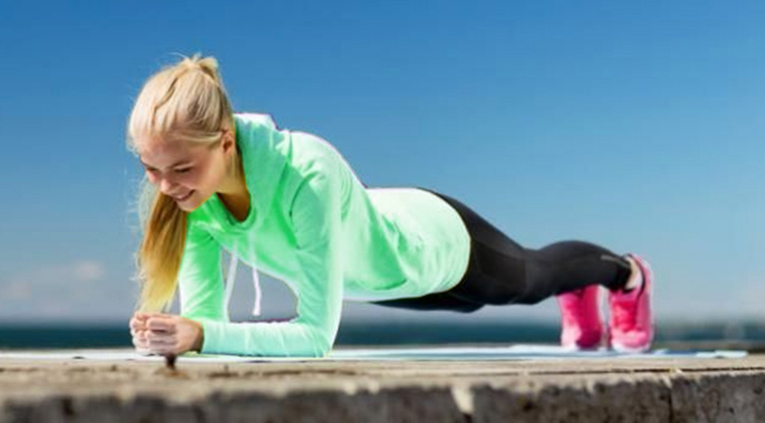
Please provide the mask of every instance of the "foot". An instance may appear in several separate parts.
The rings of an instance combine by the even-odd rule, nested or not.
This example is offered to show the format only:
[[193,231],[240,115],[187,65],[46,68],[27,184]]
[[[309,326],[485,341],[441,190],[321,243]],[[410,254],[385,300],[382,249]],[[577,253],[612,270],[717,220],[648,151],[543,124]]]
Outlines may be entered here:
[[603,335],[603,322],[598,301],[599,285],[591,285],[584,288],[556,296],[561,312],[562,321],[561,344],[565,349],[573,350],[596,349],[600,346]]
[[654,279],[650,265],[643,259],[635,254],[629,254],[624,257],[630,262],[633,268],[633,272],[628,283],[642,279],[642,283],[631,289],[626,289],[609,292],[610,315],[609,326],[610,344],[613,349],[619,352],[626,352],[630,353],[646,351],[650,348],[654,333],[653,317],[651,303],[651,297]]

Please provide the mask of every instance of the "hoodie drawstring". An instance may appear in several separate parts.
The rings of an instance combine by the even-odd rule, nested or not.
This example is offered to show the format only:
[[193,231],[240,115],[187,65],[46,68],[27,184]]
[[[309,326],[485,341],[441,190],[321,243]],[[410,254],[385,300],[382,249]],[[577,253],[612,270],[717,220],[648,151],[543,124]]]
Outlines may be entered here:
[[253,310],[252,314],[255,316],[259,316],[261,311],[261,288],[259,282],[259,278],[257,268],[253,267],[252,269],[253,279],[255,294],[255,301]]
[[[225,289],[225,309],[228,310],[229,305],[233,289],[236,272],[237,271],[238,259],[235,255],[231,254]],[[261,289],[258,275],[257,268],[253,267],[252,270],[255,293],[255,302],[253,312],[253,316],[259,316],[261,311]]]

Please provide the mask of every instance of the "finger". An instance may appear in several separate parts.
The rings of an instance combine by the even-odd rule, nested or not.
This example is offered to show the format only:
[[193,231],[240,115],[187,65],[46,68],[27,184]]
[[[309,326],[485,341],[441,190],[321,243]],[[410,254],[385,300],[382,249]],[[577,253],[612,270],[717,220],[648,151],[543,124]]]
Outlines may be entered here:
[[158,312],[135,312],[135,317],[144,322],[150,318],[155,317],[165,317],[163,318],[171,317],[172,315],[164,313]]
[[149,332],[146,328],[132,328],[131,326],[130,330],[131,336],[135,336],[141,334],[143,335],[141,336],[145,336],[145,334]]
[[133,338],[132,342],[135,347],[137,348],[146,349],[148,346],[148,344],[145,339]]
[[164,344],[162,345],[169,344],[173,344],[176,340],[174,335],[156,334],[149,333],[146,337],[146,341],[150,344],[157,344],[155,345]]
[[132,331],[133,330],[145,330],[146,328],[145,321],[139,320],[135,318],[134,318],[130,320],[130,324],[129,325]]
[[162,355],[177,354],[177,346],[170,344],[172,345],[156,345],[158,346],[150,345],[148,348],[151,353]]
[[147,356],[152,355],[152,352],[147,348],[138,348],[137,346],[136,351],[137,353],[141,355]]
[[149,314],[150,313],[142,312],[135,312],[133,316],[133,318],[139,321],[144,321],[150,317]]
[[162,332],[175,333],[175,322],[165,318],[160,318],[154,317],[147,320],[147,328],[151,331],[157,331]]
[[168,345],[162,344],[164,345],[149,345],[145,348],[153,353],[161,355],[174,354],[177,349],[174,344],[166,344]]
[[141,337],[133,337],[132,340],[133,345],[138,348],[146,348],[148,347],[148,343],[146,339]]
[[143,344],[145,345],[137,345],[135,348],[137,353],[148,356],[148,355],[152,355],[154,354],[148,344]]
[[148,343],[146,345],[150,348],[154,349],[155,348],[168,348],[174,346],[176,343],[174,339],[150,339]]

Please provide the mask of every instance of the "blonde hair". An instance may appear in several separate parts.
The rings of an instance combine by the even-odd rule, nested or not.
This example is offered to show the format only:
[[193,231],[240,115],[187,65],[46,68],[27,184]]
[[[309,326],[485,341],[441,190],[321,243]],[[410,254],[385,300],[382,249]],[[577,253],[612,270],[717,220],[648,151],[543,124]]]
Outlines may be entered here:
[[[220,140],[225,131],[234,129],[233,112],[218,71],[218,62],[212,57],[203,58],[197,54],[190,58],[184,57],[176,64],[161,69],[145,82],[133,107],[128,124],[128,148],[138,155],[136,140],[160,139],[214,145]],[[178,207],[175,201],[161,192],[144,176],[139,189],[138,210],[143,235],[140,247],[136,254],[136,277],[142,286],[137,308],[143,311],[160,311],[168,308],[175,292],[186,239],[187,213]]]

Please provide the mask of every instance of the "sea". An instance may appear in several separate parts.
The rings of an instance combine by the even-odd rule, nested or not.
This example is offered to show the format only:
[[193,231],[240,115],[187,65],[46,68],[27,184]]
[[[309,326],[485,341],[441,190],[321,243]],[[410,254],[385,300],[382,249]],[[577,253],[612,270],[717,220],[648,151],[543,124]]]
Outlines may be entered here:
[[[560,328],[557,323],[523,322],[508,322],[464,324],[429,322],[400,322],[392,323],[354,322],[342,322],[335,342],[336,346],[428,345],[433,344],[491,344],[530,343],[553,344],[558,342]],[[0,324],[0,350],[19,349],[55,349],[112,348],[131,347],[131,338],[126,324],[92,324],[50,323],[18,324]],[[765,345],[765,322],[754,322],[670,323],[657,325],[655,339],[658,344],[696,343]]]

